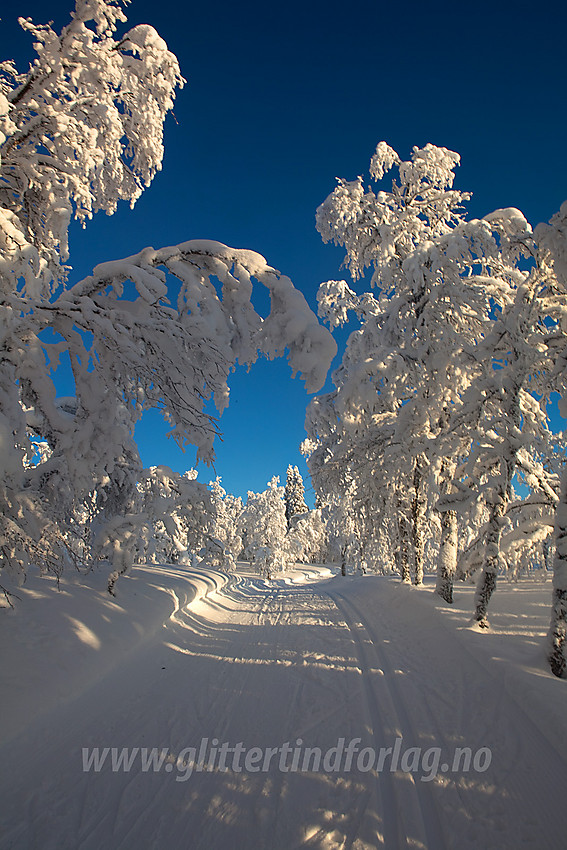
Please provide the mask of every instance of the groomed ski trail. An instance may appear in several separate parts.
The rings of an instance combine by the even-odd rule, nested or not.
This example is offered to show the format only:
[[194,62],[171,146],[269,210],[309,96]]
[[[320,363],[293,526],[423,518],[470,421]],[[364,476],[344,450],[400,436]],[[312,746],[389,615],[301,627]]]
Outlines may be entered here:
[[[123,658],[112,671],[81,695],[42,715],[2,749],[0,848],[55,850],[140,850],[173,847],[185,850],[287,850],[306,848],[366,850],[450,850],[540,848],[564,850],[562,811],[567,763],[489,666],[481,664],[414,592],[385,577],[335,578],[298,585],[281,580],[271,583],[243,574],[212,595],[189,605],[177,604],[162,629]],[[412,747],[442,749],[442,763],[449,763],[456,747],[489,748],[492,759],[487,771],[443,772],[424,782],[424,771],[390,770],[388,757],[381,772],[352,769],[308,771],[280,769],[277,753],[267,770],[201,770],[185,778],[175,759],[187,748],[226,743],[266,753],[269,748],[319,748],[324,755],[343,740],[361,739],[357,750],[391,748],[402,738],[402,754]],[[112,771],[108,761],[97,771],[82,771],[82,750],[98,747],[166,749],[171,757],[158,772],[142,771],[137,757],[129,770]]]

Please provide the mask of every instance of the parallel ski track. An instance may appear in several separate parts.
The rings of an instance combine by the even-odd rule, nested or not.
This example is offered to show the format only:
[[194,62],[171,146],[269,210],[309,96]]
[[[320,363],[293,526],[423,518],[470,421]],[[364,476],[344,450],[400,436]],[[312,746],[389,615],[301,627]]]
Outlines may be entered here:
[[[340,593],[325,591],[345,620],[358,649],[364,685],[377,751],[388,741],[398,737],[416,742],[419,738],[398,691],[395,674],[384,654],[374,642],[372,628],[360,610]],[[417,784],[412,773],[404,774],[403,800],[399,799],[400,780],[395,781],[395,775],[386,770],[380,774],[379,783],[383,804],[385,846],[389,848],[422,847],[432,850],[444,850],[447,846],[431,790],[426,783]],[[411,842],[407,828],[410,824],[412,829]],[[378,681],[376,674],[379,670],[382,674]]]

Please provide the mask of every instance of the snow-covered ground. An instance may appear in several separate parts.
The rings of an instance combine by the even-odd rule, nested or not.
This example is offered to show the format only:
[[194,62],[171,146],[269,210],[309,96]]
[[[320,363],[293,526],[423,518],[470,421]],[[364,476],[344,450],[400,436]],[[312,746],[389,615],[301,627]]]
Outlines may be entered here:
[[469,627],[473,587],[458,585],[453,607],[442,605],[427,586],[419,591],[388,577],[341,577],[324,568],[301,569],[271,584],[246,571],[233,576],[209,570],[141,566],[119,582],[117,599],[109,598],[101,576],[99,589],[73,581],[57,587],[53,579],[30,579],[14,611],[0,611],[2,702],[0,732],[0,847],[55,849],[179,848],[211,850],[292,850],[296,848],[400,848],[564,849],[567,844],[563,811],[567,780],[567,684],[547,672],[542,644],[549,616],[550,584],[539,581],[501,582],[493,601],[490,634]]

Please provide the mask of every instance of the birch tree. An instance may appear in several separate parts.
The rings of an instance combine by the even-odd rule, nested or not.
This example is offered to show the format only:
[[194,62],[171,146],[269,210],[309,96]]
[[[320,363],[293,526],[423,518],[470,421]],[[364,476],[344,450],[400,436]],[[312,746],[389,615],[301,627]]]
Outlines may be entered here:
[[[479,254],[474,243],[486,240],[488,227],[465,221],[460,208],[471,195],[452,189],[458,154],[430,145],[413,151],[411,161],[404,162],[385,142],[379,144],[370,165],[370,177],[379,184],[392,168],[398,170],[389,190],[365,188],[361,177],[352,182],[342,181],[317,211],[318,227],[325,241],[334,241],[346,249],[345,264],[357,280],[368,267],[372,272],[370,283],[379,294],[366,293],[358,296],[342,281],[323,284],[320,291],[320,314],[332,324],[344,323],[350,310],[356,314],[362,326],[350,336],[342,366],[333,376],[338,389],[333,399],[342,439],[345,431],[359,444],[379,445],[373,435],[379,418],[394,416],[393,431],[384,445],[380,475],[373,459],[360,479],[362,487],[383,486],[389,474],[405,480],[409,510],[399,506],[401,572],[406,576],[406,554],[412,559],[414,580],[418,585],[423,579],[426,517],[430,508],[426,502],[427,482],[432,456],[432,448],[447,421],[447,410],[458,401],[460,392],[475,372],[472,358],[463,356],[464,349],[474,345],[489,309],[490,294],[485,281],[469,273]],[[447,476],[451,467],[441,464],[438,469]],[[409,527],[411,547],[404,541]]]
[[[486,533],[485,561],[477,596],[476,619],[486,626],[486,609],[502,562],[500,556],[501,534],[515,474],[519,471],[531,485],[553,495],[542,466],[530,459],[529,442],[550,440],[543,407],[534,380],[546,367],[541,357],[542,329],[537,313],[538,275],[521,265],[534,259],[531,228],[518,209],[500,209],[480,219],[466,219],[464,207],[471,194],[453,189],[454,171],[460,159],[456,153],[430,145],[414,150],[406,163],[382,141],[370,163],[370,176],[378,184],[391,169],[398,171],[389,190],[368,188],[360,177],[353,182],[342,181],[317,211],[318,227],[325,241],[333,241],[346,249],[345,263],[355,280],[369,268],[376,293],[355,294],[344,281],[324,283],[320,289],[320,313],[331,325],[345,323],[349,313],[355,312],[361,327],[350,335],[341,367],[333,375],[336,391],[311,407],[310,436],[316,447],[312,459],[320,477],[337,457],[359,457],[349,475],[359,493],[374,494],[375,506],[397,504],[377,494],[397,476],[398,556],[400,571],[405,580],[411,563],[416,584],[423,579],[426,524],[433,506],[442,514],[437,592],[450,603],[458,550],[456,505],[471,509],[471,499],[485,498],[491,510]],[[392,416],[392,430],[387,439],[379,439],[377,424]],[[482,455],[482,467],[473,468]]]
[[284,570],[287,565],[286,538],[287,526],[284,497],[284,487],[279,486],[279,478],[275,475],[268,483],[266,490],[260,493],[248,492],[246,504],[239,518],[239,531],[244,543],[243,557],[253,563],[261,574],[272,579],[275,573]]
[[[3,563],[23,575],[28,563],[58,564],[75,537],[84,505],[107,503],[106,520],[111,521],[108,489],[118,494],[140,466],[132,436],[135,423],[147,408],[160,408],[178,445],[196,444],[200,460],[212,462],[218,425],[210,403],[221,413],[229,402],[228,376],[237,363],[251,365],[260,353],[270,358],[287,353],[293,373],[301,373],[310,391],[320,388],[337,347],[288,278],[276,271],[257,253],[200,240],[160,249],[147,248],[132,256],[100,264],[83,280],[72,282],[67,236],[72,216],[84,223],[99,210],[112,214],[123,199],[133,204],[161,167],[163,152],[163,123],[182,79],[176,58],[151,26],[140,25],[117,37],[116,29],[126,19],[117,0],[78,0],[70,23],[59,35],[49,27],[20,21],[34,37],[37,57],[27,72],[19,73],[10,61],[2,65],[0,83],[0,406],[0,437],[2,464],[0,545]],[[71,401],[58,400],[52,374],[61,360],[69,362],[76,388]],[[253,286],[266,286],[272,304],[268,317],[258,314],[251,301]],[[49,453],[38,463],[31,463],[36,438],[48,443]],[[116,519],[113,552],[121,548]]]
[[[545,314],[550,320],[547,341],[547,348],[552,366],[552,375],[561,394],[560,411],[565,416],[567,410],[567,201],[547,224],[539,224],[535,234],[538,246],[538,259],[543,281],[542,303]],[[567,677],[567,466],[563,466],[560,495],[555,516],[555,553],[553,563],[553,584],[551,618],[547,641],[547,655],[552,672],[559,677]]]

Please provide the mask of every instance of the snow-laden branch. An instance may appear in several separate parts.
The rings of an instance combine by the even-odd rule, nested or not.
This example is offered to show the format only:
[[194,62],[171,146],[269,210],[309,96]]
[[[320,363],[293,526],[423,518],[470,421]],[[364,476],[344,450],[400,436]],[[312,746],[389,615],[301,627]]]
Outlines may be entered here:
[[[133,514],[140,460],[133,436],[136,423],[147,408],[160,408],[178,445],[196,444],[199,458],[211,463],[219,429],[212,402],[220,415],[229,402],[228,376],[237,364],[252,365],[260,353],[270,358],[287,354],[293,374],[301,374],[310,392],[321,388],[337,346],[288,278],[275,270],[257,253],[200,240],[160,249],[146,248],[134,256],[100,264],[89,277],[70,286],[67,235],[72,216],[84,223],[99,210],[112,214],[122,199],[133,205],[162,165],[164,120],[183,81],[176,58],[151,25],[138,25],[118,38],[114,32],[125,19],[119,0],[77,0],[71,23],[60,32],[21,19],[22,26],[34,36],[37,57],[27,73],[19,74],[11,62],[0,65],[0,458],[2,469],[0,492],[2,560],[21,570],[43,546],[51,559],[64,561],[69,550],[92,553],[93,540],[123,566],[130,558],[143,525]],[[58,398],[52,375],[60,363],[68,365],[75,390],[71,398]],[[272,305],[267,316],[259,315],[252,304],[253,288],[267,287]],[[43,453],[34,448],[38,440],[47,447]]]
[[177,59],[150,25],[137,25],[118,40],[113,37],[118,24],[126,20],[117,0],[78,0],[71,22],[58,35],[49,25],[39,26],[24,18],[19,22],[34,38],[37,57],[27,73],[19,74],[6,62],[0,75],[0,246],[2,253],[0,276],[3,287],[13,288],[22,277],[30,294],[47,293],[58,287],[68,258],[67,229],[72,215],[83,223],[101,209],[111,215],[123,199],[133,205],[161,167],[163,156],[163,121],[172,107],[176,89],[183,84]]

